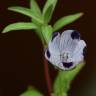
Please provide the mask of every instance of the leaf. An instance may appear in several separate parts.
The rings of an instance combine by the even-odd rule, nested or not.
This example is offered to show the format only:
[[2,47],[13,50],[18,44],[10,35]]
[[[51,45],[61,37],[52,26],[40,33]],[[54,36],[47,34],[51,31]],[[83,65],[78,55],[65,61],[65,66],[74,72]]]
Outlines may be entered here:
[[50,0],[48,1],[52,2],[53,8],[52,7],[51,17],[54,11],[58,0],[52,0],[54,1]]
[[[42,14],[39,6],[36,1],[37,0],[30,0],[30,8],[33,14],[37,17],[42,20],[43,23],[43,21]],[[42,23],[38,23],[34,18],[32,18],[32,22],[38,26],[42,25],[40,24]]]
[[51,5],[55,6],[53,7],[53,11],[55,7],[58,0],[46,0],[46,3],[43,9],[43,14],[47,13],[46,12],[46,11],[50,5]]
[[54,96],[64,96],[64,95],[61,94],[66,94],[65,96],[67,96],[67,94],[68,91],[70,87],[70,85],[72,81],[82,68],[84,65],[84,63],[81,64],[78,64],[76,68],[72,70],[68,71],[66,71],[60,70],[56,79],[55,78],[54,88],[54,92],[53,90],[54,94],[53,92]]
[[20,95],[21,96],[43,96],[40,92],[32,88],[29,88],[29,89]]
[[65,26],[71,23],[80,18],[83,14],[84,13],[77,13],[75,14],[74,14],[66,16],[63,17],[56,22],[53,27],[54,31],[56,31]]
[[43,16],[45,23],[49,23],[50,21],[54,10],[57,2],[57,0],[47,0],[45,5],[43,9]]
[[43,26],[42,29],[42,33],[47,44],[48,44],[51,38],[53,31],[53,30],[51,26],[52,25],[46,25],[48,26]]
[[4,33],[15,30],[23,30],[34,29],[38,28],[34,25],[36,24],[31,23],[19,22],[11,24],[10,24],[4,28],[3,32],[1,33]]
[[44,22],[47,23],[51,20],[52,12],[52,10],[53,6],[51,4],[46,11],[47,12],[43,15],[44,19]]
[[40,7],[38,5],[36,1],[37,0],[30,0],[30,4],[31,10],[36,16],[42,16],[41,13]]
[[9,7],[8,10],[12,11],[17,12],[30,17],[40,23],[43,23],[43,20],[42,20],[38,17],[34,15],[30,9],[23,7],[16,6],[12,7]]

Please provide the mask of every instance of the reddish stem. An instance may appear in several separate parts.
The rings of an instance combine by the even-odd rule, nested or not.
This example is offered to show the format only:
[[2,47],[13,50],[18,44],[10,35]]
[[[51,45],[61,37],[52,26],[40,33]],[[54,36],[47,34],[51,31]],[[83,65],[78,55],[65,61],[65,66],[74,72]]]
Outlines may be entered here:
[[46,81],[47,85],[48,91],[49,96],[51,96],[52,90],[52,85],[50,76],[49,71],[48,62],[44,57],[44,68]]

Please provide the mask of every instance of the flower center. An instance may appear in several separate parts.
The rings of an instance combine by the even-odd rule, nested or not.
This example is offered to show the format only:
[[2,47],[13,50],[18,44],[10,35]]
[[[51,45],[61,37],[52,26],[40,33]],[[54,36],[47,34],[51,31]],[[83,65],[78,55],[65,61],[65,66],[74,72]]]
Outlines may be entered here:
[[64,52],[64,53],[60,55],[60,57],[63,63],[64,62],[72,62],[72,59],[69,53],[68,52]]

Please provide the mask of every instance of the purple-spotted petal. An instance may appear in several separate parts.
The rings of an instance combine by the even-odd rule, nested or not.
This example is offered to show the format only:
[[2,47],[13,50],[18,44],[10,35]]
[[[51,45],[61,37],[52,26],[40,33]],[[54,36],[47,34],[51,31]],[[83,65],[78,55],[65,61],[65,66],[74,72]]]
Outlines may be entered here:
[[46,54],[47,58],[50,58],[51,54],[49,50],[50,49],[46,49]]
[[59,32],[53,32],[52,36],[52,40],[57,36],[59,35]]
[[86,42],[85,44],[84,40],[80,40],[77,46],[76,47],[76,48],[73,53],[73,58],[74,62],[78,62],[77,63],[81,61],[83,61],[84,57],[83,54],[83,50],[86,46]]
[[78,31],[74,30],[71,34],[71,38],[74,39],[80,39],[80,33]]
[[87,52],[87,48],[86,45],[83,49],[83,56],[85,57]]
[[73,30],[66,30],[61,34],[60,45],[60,50],[62,53],[66,51],[71,52],[74,50],[78,42],[78,40],[74,40],[71,38],[71,34],[75,31]]
[[73,66],[73,62],[62,62],[62,63],[65,68],[69,68]]
[[49,47],[48,45],[50,53],[57,54],[61,53],[60,52],[59,46],[60,42],[60,34],[58,33],[59,34],[55,36],[54,39],[49,42]]

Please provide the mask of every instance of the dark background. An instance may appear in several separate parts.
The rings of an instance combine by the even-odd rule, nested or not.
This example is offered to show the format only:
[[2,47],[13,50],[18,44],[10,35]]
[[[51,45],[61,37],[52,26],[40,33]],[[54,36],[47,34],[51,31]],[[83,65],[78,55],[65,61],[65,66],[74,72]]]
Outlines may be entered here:
[[[18,95],[25,91],[28,85],[32,85],[45,94],[46,94],[45,96],[47,96],[47,93],[46,83],[44,75],[44,67],[42,58],[43,54],[42,44],[37,36],[34,32],[35,31],[28,30],[30,31],[17,31],[11,32],[4,34],[0,34],[0,96],[20,96]],[[68,15],[72,13],[80,12],[84,12],[85,14],[82,18],[60,30],[61,31],[65,29],[74,29],[78,30],[82,34],[82,38],[86,41],[88,48],[87,47],[86,65],[81,71],[75,79],[72,84],[71,88],[69,92],[69,96],[96,96],[96,66],[95,62],[96,55],[95,57],[96,51],[95,52],[96,46],[96,34],[95,36],[96,27],[95,22],[96,24],[96,10],[95,12],[96,6],[96,0],[58,0],[58,5],[57,3],[56,9],[53,15],[52,24],[59,18],[65,15]],[[17,13],[8,11],[7,8],[10,6],[18,5],[22,6],[29,7],[29,0],[2,0],[0,3],[0,31],[2,31],[5,26],[11,23],[13,23],[19,21],[29,21],[31,20],[27,17]],[[53,81],[56,73],[55,70],[52,65],[49,65],[51,75]],[[45,0],[37,0],[41,7],[45,4]]]

